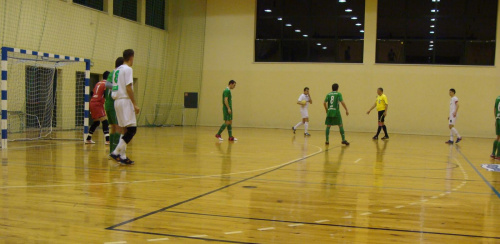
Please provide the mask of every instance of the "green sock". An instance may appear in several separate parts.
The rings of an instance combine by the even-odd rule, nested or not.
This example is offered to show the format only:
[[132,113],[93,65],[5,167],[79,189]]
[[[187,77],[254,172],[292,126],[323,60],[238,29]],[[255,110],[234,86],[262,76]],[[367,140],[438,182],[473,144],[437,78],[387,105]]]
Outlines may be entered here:
[[498,146],[498,142],[496,139],[493,144],[493,150],[492,155],[495,155],[497,151]]
[[326,130],[326,141],[329,142],[330,127],[327,127]]
[[226,127],[227,125],[224,123],[220,128],[220,129],[217,134],[220,135]]
[[232,137],[232,125],[229,125],[227,126],[229,137]]
[[498,141],[497,144],[497,150],[496,157],[500,157],[500,141]]
[[114,133],[110,135],[111,139],[110,137],[110,152],[113,152],[116,148],[119,142],[120,138],[120,134],[118,133]]
[[339,126],[340,134],[342,138],[342,141],[345,141],[345,133],[343,127],[344,126]]

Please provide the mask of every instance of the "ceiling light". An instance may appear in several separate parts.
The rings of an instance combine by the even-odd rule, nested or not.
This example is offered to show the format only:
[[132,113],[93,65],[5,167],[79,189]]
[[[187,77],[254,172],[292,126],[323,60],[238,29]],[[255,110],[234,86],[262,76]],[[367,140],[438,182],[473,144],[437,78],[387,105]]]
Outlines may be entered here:
[[431,18],[431,21],[435,21],[436,19],[435,18]]
[[434,34],[435,32],[434,31],[430,31],[430,34]]
[[433,9],[430,11],[434,13],[435,12],[439,12],[439,10],[437,9]]
[[322,44],[321,43],[317,43],[316,45],[321,46]]
[[283,20],[282,17],[278,17],[277,20],[282,21]]
[[430,25],[431,28],[434,28],[436,26],[434,25]]
[[427,49],[430,51],[431,51],[434,49],[432,48]]
[[433,47],[435,45],[432,44],[430,45],[429,46],[429,47]]
[[364,33],[364,30],[360,30],[361,33]]
[[304,34],[303,37],[308,37],[308,35],[306,34]]
[[430,41],[430,43],[434,43],[434,41]]
[[440,2],[440,0],[432,0],[432,2]]
[[363,24],[360,23],[356,23],[356,26],[361,26]]
[[339,3],[345,3],[347,1],[345,0],[339,0]]
[[345,12],[352,12],[352,9],[346,9]]
[[355,16],[351,17],[352,20],[356,20],[359,19]]
[[301,31],[302,30],[299,29],[295,30],[295,32],[300,33]]
[[287,24],[284,26],[290,27],[293,25],[291,24],[287,23],[289,24]]
[[273,11],[270,9],[265,9],[264,11],[268,13],[271,13]]
[[322,47],[323,50],[326,50],[328,48],[326,47]]

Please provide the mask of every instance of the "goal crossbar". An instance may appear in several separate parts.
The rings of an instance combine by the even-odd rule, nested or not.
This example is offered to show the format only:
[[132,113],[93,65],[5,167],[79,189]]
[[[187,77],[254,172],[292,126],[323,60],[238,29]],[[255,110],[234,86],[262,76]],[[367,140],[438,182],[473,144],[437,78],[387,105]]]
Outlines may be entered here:
[[6,150],[8,139],[8,101],[7,97],[8,91],[8,65],[9,53],[17,53],[29,55],[33,55],[34,60],[41,60],[49,58],[66,62],[85,62],[84,95],[84,132],[84,141],[89,131],[89,112],[90,90],[90,69],[91,63],[90,59],[76,57],[42,52],[16,48],[6,47],[2,47],[1,50],[1,120],[0,126],[1,132],[1,148]]

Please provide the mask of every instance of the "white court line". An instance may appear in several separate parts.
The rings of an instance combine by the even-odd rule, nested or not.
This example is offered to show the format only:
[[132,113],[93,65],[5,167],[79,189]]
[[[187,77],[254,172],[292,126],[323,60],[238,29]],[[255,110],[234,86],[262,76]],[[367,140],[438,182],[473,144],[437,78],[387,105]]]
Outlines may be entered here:
[[383,210],[379,210],[379,212],[386,212],[390,210],[391,209],[381,209]]
[[118,241],[114,242],[104,242],[104,244],[125,244],[128,242],[124,241]]
[[228,235],[235,234],[244,233],[241,231],[234,231],[232,232],[225,232],[224,234]]
[[208,235],[194,235],[192,236],[188,236],[194,238],[199,238],[208,237]]
[[273,230],[276,228],[272,227],[265,227],[267,228],[262,228],[256,230],[262,231]]
[[301,226],[305,224],[290,224],[287,226],[293,227],[297,226]]
[[430,198],[434,199],[438,198],[438,196],[433,196]]
[[147,239],[148,242],[162,241],[166,241],[170,239],[168,238],[159,238],[157,239]]
[[406,206],[402,205],[398,205],[400,206],[396,206],[395,208],[400,209],[400,208],[404,208]]
[[427,202],[429,200],[427,199],[422,199],[421,202]]
[[365,216],[366,215],[370,215],[373,213],[369,212],[366,212],[359,215]]
[[348,216],[341,217],[344,218],[352,218],[352,216],[350,215]]
[[360,158],[355,161],[353,162],[356,163],[357,163],[363,159],[361,158]]
[[409,203],[409,205],[417,205],[419,203],[417,202],[411,202],[413,203]]
[[[289,161],[278,165],[272,166],[266,168],[258,169],[247,171],[239,172],[224,174],[211,175],[201,176],[196,176],[180,178],[173,178],[150,180],[145,180],[131,181],[119,182],[97,183],[73,184],[65,184],[43,185],[30,185],[8,186],[4,186],[0,187],[0,189],[28,188],[39,188],[62,187],[88,186],[110,185],[119,184],[147,183],[150,182],[162,182],[180,180],[196,179],[207,178],[236,175],[256,172],[269,170],[287,165],[292,163],[318,154],[324,151],[321,147],[314,145],[310,145],[319,148],[319,150],[311,154],[295,159]],[[336,148],[333,147],[329,149]]]
[[331,220],[318,220],[313,222],[317,223],[321,223],[328,222]]

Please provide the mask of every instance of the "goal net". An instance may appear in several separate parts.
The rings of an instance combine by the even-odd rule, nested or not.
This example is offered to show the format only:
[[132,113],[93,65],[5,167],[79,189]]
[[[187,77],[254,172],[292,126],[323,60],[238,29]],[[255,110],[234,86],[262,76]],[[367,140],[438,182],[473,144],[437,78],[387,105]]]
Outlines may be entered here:
[[[88,94],[86,74],[91,61],[78,58],[29,51],[17,49],[2,48],[2,148],[6,147],[7,141],[26,140],[52,139],[81,140],[88,131]],[[7,100],[3,99],[5,93]]]

